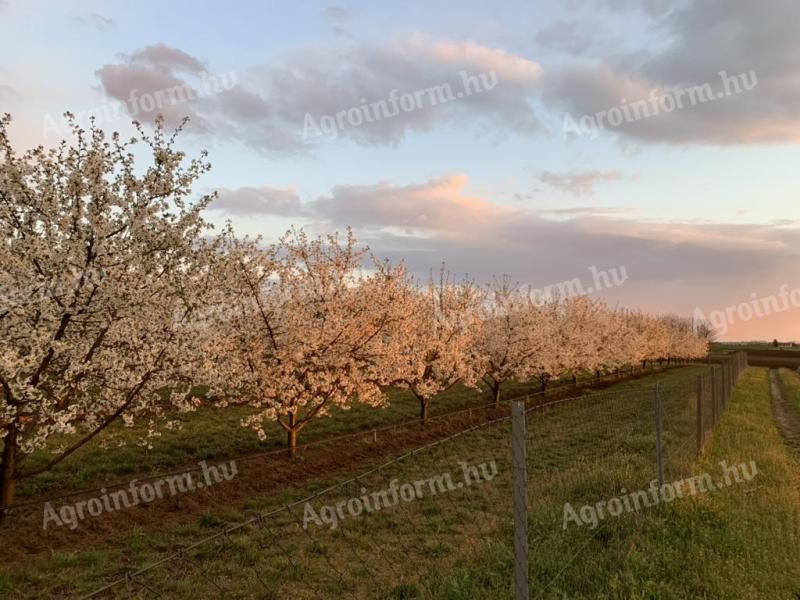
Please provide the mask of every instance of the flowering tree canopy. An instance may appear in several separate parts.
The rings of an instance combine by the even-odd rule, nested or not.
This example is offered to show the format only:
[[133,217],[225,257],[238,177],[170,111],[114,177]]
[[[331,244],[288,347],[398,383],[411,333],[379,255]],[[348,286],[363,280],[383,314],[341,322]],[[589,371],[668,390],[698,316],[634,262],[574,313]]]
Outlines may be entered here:
[[356,249],[356,242],[350,231],[343,241],[336,234],[311,240],[304,231],[292,231],[274,247],[262,248],[257,241],[238,241],[229,236],[225,248],[227,305],[219,311],[206,344],[208,358],[207,378],[221,396],[245,402],[256,410],[243,422],[264,437],[263,422],[276,421],[288,434],[289,447],[294,452],[297,435],[311,419],[328,414],[333,406],[348,410],[354,400],[376,407],[386,401],[381,387],[388,383],[386,366],[393,361],[393,344],[410,312],[404,287],[405,269],[372,259],[369,273],[362,269],[367,250]]
[[488,287],[488,295],[484,310],[484,333],[478,341],[479,352],[483,361],[483,380],[492,392],[495,403],[499,404],[502,384],[512,379],[524,381],[555,370],[555,322],[551,303],[533,301],[506,277]]
[[409,389],[420,404],[420,419],[426,421],[430,400],[435,396],[449,389],[460,382],[473,387],[480,376],[479,365],[474,351],[475,341],[481,334],[481,306],[483,295],[478,287],[469,281],[455,282],[443,268],[438,282],[431,278],[426,285],[417,289],[410,280],[407,287],[410,308],[402,330],[393,333],[396,339],[393,345],[396,351],[393,361],[387,365],[396,369],[391,378],[392,382],[402,388]]
[[[200,304],[211,250],[199,240],[208,227],[199,214],[210,199],[209,195],[190,202],[191,186],[210,167],[203,156],[186,164],[184,154],[173,148],[176,133],[168,137],[158,122],[154,134],[124,141],[115,133],[109,140],[101,130],[91,127],[88,132],[73,126],[75,141],[46,151],[42,146],[18,156],[11,147],[7,132],[11,117],[0,119],[0,287],[0,432],[3,442],[0,509],[12,503],[16,479],[54,466],[121,416],[129,420],[144,414],[152,421],[163,410],[164,398],[156,392],[183,380],[183,366],[190,363],[196,330],[193,321]],[[35,471],[23,471],[24,458],[55,433],[76,433],[75,441]],[[145,146],[153,163],[137,174],[132,150],[137,143]],[[190,408],[184,396],[173,393],[169,398],[178,409]]]

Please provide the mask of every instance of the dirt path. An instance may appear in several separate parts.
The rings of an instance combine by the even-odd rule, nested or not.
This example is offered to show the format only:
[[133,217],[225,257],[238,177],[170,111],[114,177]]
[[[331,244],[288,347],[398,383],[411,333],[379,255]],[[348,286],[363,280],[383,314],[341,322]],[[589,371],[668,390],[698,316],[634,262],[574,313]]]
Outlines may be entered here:
[[779,430],[787,444],[796,452],[800,453],[800,416],[787,403],[783,395],[779,380],[779,375],[777,369],[770,369],[770,385],[772,400],[773,415]]

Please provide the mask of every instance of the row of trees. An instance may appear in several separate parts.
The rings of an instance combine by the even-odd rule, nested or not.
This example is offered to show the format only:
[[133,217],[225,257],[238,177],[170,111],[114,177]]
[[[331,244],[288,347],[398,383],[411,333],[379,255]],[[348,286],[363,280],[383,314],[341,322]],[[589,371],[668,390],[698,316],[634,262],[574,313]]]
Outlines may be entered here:
[[264,249],[255,241],[239,241],[228,231],[221,246],[222,298],[209,314],[205,351],[207,362],[195,379],[212,385],[211,395],[248,404],[255,410],[245,421],[264,437],[263,424],[275,421],[287,432],[289,448],[295,448],[298,433],[315,417],[328,414],[333,407],[348,409],[354,401],[376,406],[386,403],[386,386],[408,389],[419,402],[423,423],[432,399],[459,383],[475,387],[486,385],[499,405],[503,385],[510,381],[540,381],[544,390],[549,378],[615,370],[631,365],[672,358],[699,358],[707,353],[707,341],[697,336],[690,321],[612,308],[600,300],[585,296],[534,300],[506,278],[484,287],[468,280],[454,281],[444,269],[437,278],[419,284],[403,268],[366,256],[367,249],[358,249],[352,235],[310,239],[303,231],[290,233],[274,246]]
[[[12,503],[17,481],[54,467],[118,419],[147,421],[151,435],[170,412],[192,410],[200,401],[189,393],[192,385],[205,384],[218,405],[234,401],[253,407],[244,423],[265,437],[264,424],[277,421],[294,449],[299,432],[313,419],[358,402],[374,406],[384,404],[386,386],[406,387],[419,401],[423,420],[433,398],[460,382],[473,387],[485,382],[499,403],[502,386],[511,379],[528,380],[609,369],[670,357],[700,357],[707,347],[688,321],[614,309],[587,297],[534,301],[505,279],[487,287],[453,279],[445,272],[428,282],[416,282],[403,266],[376,259],[359,247],[352,235],[311,238],[302,231],[292,231],[278,243],[267,247],[258,240],[238,239],[229,228],[213,238],[201,214],[214,196],[193,197],[192,184],[210,168],[204,156],[188,162],[162,128],[126,141],[93,128],[88,132],[75,128],[76,143],[15,154],[8,138],[9,116],[0,120],[0,293],[0,435],[4,444],[0,469],[0,511]],[[30,454],[56,433],[74,434],[72,444],[59,449],[46,464],[25,468]],[[134,150],[140,143],[153,159],[145,170],[135,169]]]

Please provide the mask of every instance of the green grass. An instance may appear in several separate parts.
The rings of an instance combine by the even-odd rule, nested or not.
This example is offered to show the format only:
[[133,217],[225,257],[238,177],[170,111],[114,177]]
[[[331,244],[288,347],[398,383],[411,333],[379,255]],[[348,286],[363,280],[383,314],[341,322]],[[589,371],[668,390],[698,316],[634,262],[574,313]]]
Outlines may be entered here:
[[800,417],[800,373],[789,369],[779,369],[779,380],[783,396],[790,409],[794,411]]
[[[384,598],[511,598],[511,484],[509,424],[505,423],[473,432],[415,455],[315,499],[312,505],[318,513],[322,506],[387,487],[390,481],[412,482],[448,472],[460,482],[460,460],[475,464],[496,461],[498,475],[489,482],[422,499],[358,518],[347,518],[335,530],[314,526],[306,533],[297,523],[304,513],[301,505],[295,518],[284,510],[268,522],[268,527],[252,526],[191,552],[186,560],[152,572],[141,581],[170,598],[184,599],[204,597],[257,598],[379,597]],[[564,501],[578,506],[646,486],[655,475],[652,383],[660,381],[663,391],[668,477],[677,477],[689,472],[694,455],[692,422],[695,377],[705,367],[692,367],[614,386],[616,393],[600,392],[528,415],[532,589],[548,591],[546,597],[570,598],[697,597],[679,594],[711,583],[687,574],[698,570],[678,556],[690,534],[684,524],[672,525],[672,510],[681,510],[677,504],[604,522],[595,530],[576,527],[562,530]],[[149,535],[134,531],[102,549],[57,553],[34,564],[0,569],[11,598],[67,597],[89,591],[129,569],[139,568],[218,530],[223,522],[239,522],[249,513],[233,505],[224,514],[204,515],[188,525],[172,527]],[[284,505],[335,481],[319,479],[300,490],[286,490],[276,495],[248,500],[248,510],[267,510]],[[140,595],[123,591],[118,597],[148,597],[142,587]],[[714,521],[723,532],[727,521],[722,513]],[[681,588],[684,575],[694,582]],[[680,562],[683,572],[669,573]],[[686,511],[697,501],[685,499]],[[704,552],[714,552],[714,545],[704,545]],[[753,401],[766,402],[755,393]]]
[[[604,391],[528,414],[528,439],[530,564],[532,598],[561,599],[780,599],[800,596],[800,480],[798,458],[788,451],[771,417],[767,369],[747,369],[700,458],[694,448],[695,376],[704,368],[695,367],[614,386],[615,394]],[[475,464],[495,461],[498,476],[488,481],[341,521],[335,530],[315,525],[302,530],[303,506],[277,514],[264,525],[254,525],[191,551],[185,561],[175,561],[136,580],[170,598],[365,598],[404,599],[512,598],[510,426],[505,423],[478,430],[416,454],[315,499],[310,504],[318,514],[324,506],[386,488],[391,480],[408,483],[446,473],[461,482],[460,460]],[[197,518],[194,522],[146,535],[136,531],[101,549],[60,552],[32,564],[0,567],[0,590],[6,598],[63,598],[88,592],[103,583],[159,559],[252,513],[232,505],[226,512]],[[755,463],[758,475],[750,481],[599,521],[599,527],[563,525],[566,501],[576,508],[646,487],[654,477],[653,382],[661,382],[668,481],[708,472],[718,482],[723,459],[730,465]],[[275,509],[335,482],[321,478],[303,488],[248,501],[249,510]],[[151,593],[135,584],[130,591],[122,586],[110,597],[147,598]]]
[[[202,407],[193,412],[169,415],[181,425],[176,429],[162,429],[159,436],[151,440],[152,450],[138,443],[146,432],[146,420],[128,428],[118,421],[52,470],[20,482],[17,495],[18,502],[37,497],[45,497],[164,472],[203,460],[214,461],[282,448],[285,444],[285,434],[275,422],[265,423],[267,439],[261,443],[253,430],[240,426],[241,419],[252,412],[248,407],[231,406],[224,409]],[[418,401],[407,392],[399,390],[388,390],[389,403],[386,407],[376,409],[355,403],[348,412],[333,408],[330,416],[312,421],[300,434],[297,442],[301,444],[416,419],[419,410]],[[492,402],[487,391],[457,386],[431,401],[430,416]],[[54,450],[69,443],[72,436],[52,436],[47,446],[26,459],[25,469],[32,469],[52,458]],[[539,391],[539,383],[508,382],[503,389],[504,398]]]
[[[532,545],[533,597],[554,598],[686,599],[691,598],[759,599],[796,598],[800,596],[799,482],[797,457],[790,455],[772,421],[766,369],[748,369],[736,389],[711,443],[693,473],[709,472],[718,478],[723,460],[730,465],[754,461],[759,472],[752,481],[674,502],[602,524],[593,536],[579,529],[560,537],[550,534],[544,554],[541,543]],[[440,597],[456,597],[448,594],[454,588],[468,589],[478,597],[487,597],[481,587],[480,562],[470,562],[441,580],[430,579],[430,587],[442,590]],[[534,519],[534,523],[553,521],[543,516]],[[561,567],[573,557],[574,561],[561,571]]]

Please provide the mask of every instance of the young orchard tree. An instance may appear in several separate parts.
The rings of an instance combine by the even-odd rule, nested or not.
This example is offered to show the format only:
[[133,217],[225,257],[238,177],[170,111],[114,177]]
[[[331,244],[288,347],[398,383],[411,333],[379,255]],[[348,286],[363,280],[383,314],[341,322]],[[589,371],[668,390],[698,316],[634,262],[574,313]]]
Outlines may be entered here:
[[295,456],[298,434],[312,419],[330,414],[331,408],[349,409],[354,401],[377,407],[386,401],[381,388],[387,383],[386,365],[393,361],[390,332],[403,335],[403,323],[410,311],[406,301],[404,268],[373,259],[368,273],[362,269],[367,250],[356,249],[356,241],[349,231],[344,240],[335,235],[310,240],[304,231],[291,231],[274,248],[262,249],[256,241],[238,241],[227,233],[224,254],[227,305],[218,311],[206,345],[209,383],[213,383],[215,394],[245,402],[255,410],[241,423],[254,429],[262,440],[266,437],[264,422],[275,421],[286,433],[290,455]]
[[478,364],[473,351],[476,339],[480,336],[482,291],[469,281],[454,282],[446,271],[442,270],[438,283],[431,279],[426,286],[417,290],[410,281],[406,289],[410,306],[407,320],[402,323],[405,331],[393,332],[394,343],[397,349],[392,380],[395,385],[410,390],[420,404],[420,418],[423,424],[427,421],[430,402],[433,397],[448,390],[458,383],[474,387],[478,378]]
[[[555,333],[554,356],[554,374],[572,374],[576,383],[578,373],[595,372],[599,367],[598,343],[597,339],[605,328],[605,318],[597,302],[586,296],[573,296],[561,300],[557,299],[550,304]],[[543,389],[546,385],[546,379],[542,379]]]
[[484,331],[477,344],[483,361],[483,381],[490,388],[496,406],[500,405],[502,385],[510,380],[525,381],[552,371],[555,354],[554,339],[554,325],[552,307],[548,302],[536,303],[505,278],[488,286],[488,297],[484,307]]
[[692,321],[677,315],[667,315],[661,318],[666,325],[667,339],[667,344],[665,353],[662,357],[666,358],[668,364],[672,361],[682,358],[686,358],[692,350],[693,340],[696,337],[692,328]]
[[622,310],[618,315],[622,322],[618,335],[621,351],[619,359],[621,366],[629,366],[632,371],[634,367],[641,364],[644,369],[644,363],[646,356],[646,349],[645,351],[647,330],[642,326],[644,322],[641,314],[630,310]]
[[[194,320],[201,309],[212,250],[200,242],[207,227],[200,214],[212,197],[190,200],[192,184],[210,168],[204,156],[186,163],[183,153],[172,148],[179,129],[167,136],[160,120],[150,137],[136,123],[140,136],[123,142],[116,133],[108,137],[92,125],[87,132],[73,125],[74,144],[63,143],[49,151],[42,147],[17,155],[8,138],[9,115],[0,120],[0,292],[0,435],[3,447],[0,468],[0,510],[12,505],[17,481],[56,466],[122,416],[128,424],[137,416],[148,417],[151,435],[166,402],[180,409],[191,409],[186,397],[175,392],[164,398],[164,389],[182,381],[192,360],[198,329]],[[73,434],[69,442],[42,465],[25,469],[26,458],[56,433]],[[132,150],[137,143],[146,147],[152,163],[137,171]]]
[[670,335],[668,325],[663,319],[650,315],[646,315],[645,324],[646,330],[645,361],[649,361],[652,366],[657,360],[660,364],[667,355],[670,348]]
[[627,336],[628,330],[628,324],[623,311],[609,307],[606,303],[598,300],[594,302],[596,309],[596,321],[592,339],[597,357],[596,371],[616,372],[626,366],[631,365],[632,346],[638,341],[633,338]]
[[707,331],[697,328],[692,319],[677,317],[670,319],[671,323],[672,338],[671,336],[672,347],[670,352],[673,358],[682,359],[697,359],[707,356],[709,341],[707,337]]

